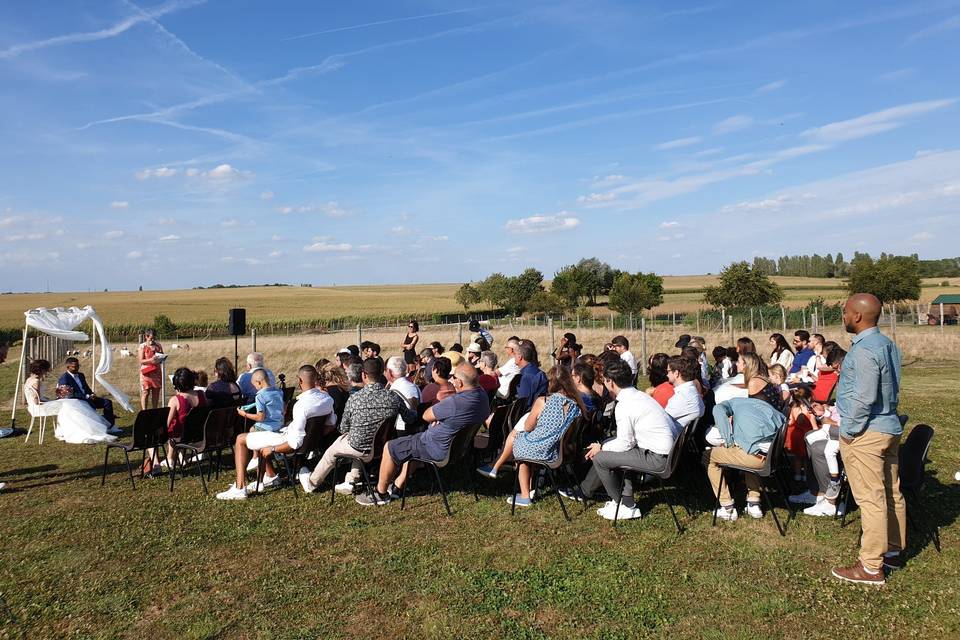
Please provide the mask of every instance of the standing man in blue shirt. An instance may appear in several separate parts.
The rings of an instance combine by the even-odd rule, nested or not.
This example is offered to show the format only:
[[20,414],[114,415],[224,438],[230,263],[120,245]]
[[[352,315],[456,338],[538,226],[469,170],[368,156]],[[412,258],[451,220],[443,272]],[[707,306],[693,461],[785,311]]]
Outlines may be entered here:
[[856,334],[841,367],[838,386],[837,405],[840,415],[840,449],[851,490],[861,510],[862,530],[859,560],[853,566],[833,568],[832,575],[842,580],[863,584],[883,585],[885,581],[883,569],[895,570],[902,566],[902,553],[906,540],[906,513],[898,476],[898,454],[903,429],[897,414],[901,368],[900,352],[894,343],[878,331],[877,325],[882,303],[872,294],[855,294],[848,299],[843,310],[843,320],[847,332]]

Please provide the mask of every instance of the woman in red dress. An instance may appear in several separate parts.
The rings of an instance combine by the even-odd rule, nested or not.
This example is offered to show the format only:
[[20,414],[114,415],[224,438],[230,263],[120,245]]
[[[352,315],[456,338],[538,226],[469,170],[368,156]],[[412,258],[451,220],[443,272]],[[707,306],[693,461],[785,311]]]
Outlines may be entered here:
[[138,348],[138,357],[140,365],[141,409],[146,411],[148,396],[150,400],[152,409],[158,406],[162,381],[159,360],[156,356],[164,353],[161,345],[156,340],[155,331],[151,328],[144,332],[145,340]]

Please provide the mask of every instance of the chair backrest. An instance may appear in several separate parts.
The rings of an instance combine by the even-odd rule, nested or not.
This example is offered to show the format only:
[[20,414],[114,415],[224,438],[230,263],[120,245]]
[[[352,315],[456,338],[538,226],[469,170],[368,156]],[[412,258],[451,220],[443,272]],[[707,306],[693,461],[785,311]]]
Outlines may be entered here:
[[685,444],[695,431],[699,418],[697,418],[682,428],[675,441],[668,455],[664,471],[653,474],[658,476],[665,480],[671,477],[676,469],[682,456]]
[[242,426],[243,421],[232,406],[210,410],[204,425],[204,434],[203,443],[204,449],[215,449],[234,444],[235,439],[235,431],[239,422]]
[[169,414],[169,408],[156,408],[141,411],[137,413],[132,430],[132,446],[136,449],[143,449],[155,447],[166,442],[168,438],[166,422]]
[[518,390],[521,379],[521,375],[519,374],[514,375],[509,384],[508,387],[507,399],[512,402],[516,399],[516,395]]
[[519,420],[527,411],[526,399],[520,399],[518,400],[514,400],[510,406],[507,418],[507,425],[508,429],[514,428]]
[[310,417],[306,420],[305,427],[305,436],[303,442],[298,450],[299,453],[324,452],[329,445],[329,436],[336,431],[335,427],[326,425],[327,415]]
[[499,450],[505,441],[507,434],[507,419],[510,409],[510,405],[503,405],[496,408],[492,415],[488,429],[489,438],[487,443],[486,450],[494,452]]
[[184,424],[183,434],[179,439],[180,442],[189,443],[194,443],[203,442],[205,434],[204,428],[209,414],[211,410],[209,406],[199,406],[193,408],[187,415]]
[[784,447],[787,428],[786,422],[777,430],[768,450],[763,467],[757,471],[757,475],[764,477],[770,476],[773,470],[779,468],[780,460],[782,456]]
[[396,437],[395,421],[396,417],[391,417],[384,420],[378,428],[375,434],[371,449],[374,460],[380,458],[386,442]]
[[477,423],[479,424],[466,426],[458,431],[454,437],[449,448],[445,459],[435,463],[437,467],[443,467],[453,461],[457,461],[463,458],[470,452],[475,438],[477,434],[482,427],[484,423]]
[[573,422],[571,431],[568,438],[565,433],[561,441],[562,454],[566,460],[576,456],[582,446],[582,434],[590,426],[592,416],[588,417],[581,415],[576,418]]
[[912,429],[907,437],[900,446],[898,475],[900,480],[901,489],[912,490],[917,490],[923,485],[928,454],[935,433],[933,428],[925,424],[918,424]]
[[572,420],[562,435],[558,444],[558,454],[556,459],[552,462],[546,465],[551,469],[557,469],[563,466],[565,457],[565,452],[571,445],[575,432],[582,426],[579,418]]
[[838,374],[834,372],[824,372],[819,374],[817,381],[812,390],[812,399],[817,402],[826,403],[828,402],[837,383],[839,378]]

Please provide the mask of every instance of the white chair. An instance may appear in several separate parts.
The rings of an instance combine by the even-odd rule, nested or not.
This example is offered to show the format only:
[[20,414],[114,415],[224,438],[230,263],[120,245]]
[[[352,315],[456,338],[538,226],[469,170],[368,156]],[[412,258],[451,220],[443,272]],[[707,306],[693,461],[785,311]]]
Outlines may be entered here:
[[43,403],[39,402],[39,394],[34,390],[28,387],[23,390],[27,398],[27,406],[31,419],[25,441],[28,442],[35,420],[39,417],[40,423],[38,437],[38,443],[42,444],[45,432],[46,417],[54,417],[54,428],[56,428],[56,417],[59,411],[61,402],[51,402]]

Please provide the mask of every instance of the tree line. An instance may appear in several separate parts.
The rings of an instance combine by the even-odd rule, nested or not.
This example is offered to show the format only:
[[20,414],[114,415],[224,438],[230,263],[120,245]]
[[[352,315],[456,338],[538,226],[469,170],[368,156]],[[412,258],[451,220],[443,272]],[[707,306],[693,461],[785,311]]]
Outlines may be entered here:
[[[852,265],[859,259],[870,256],[865,253],[855,252],[851,261],[847,262],[839,251],[835,256],[829,253],[824,256],[818,254],[808,255],[782,256],[776,259],[756,256],[752,264],[752,268],[768,275],[831,278],[847,278],[851,275]],[[960,277],[960,258],[950,258],[927,260],[920,260],[918,254],[913,254],[909,257],[918,262],[918,273],[921,278],[930,277]],[[884,252],[880,254],[880,260],[898,257]]]

